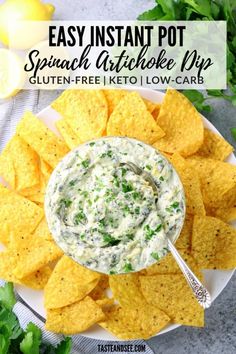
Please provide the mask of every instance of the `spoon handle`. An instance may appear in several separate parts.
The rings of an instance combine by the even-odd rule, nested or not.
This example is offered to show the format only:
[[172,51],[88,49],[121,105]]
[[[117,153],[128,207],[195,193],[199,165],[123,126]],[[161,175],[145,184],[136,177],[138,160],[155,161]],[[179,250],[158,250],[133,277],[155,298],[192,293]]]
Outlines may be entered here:
[[168,239],[168,247],[184,275],[196,299],[201,306],[205,309],[210,307],[211,305],[211,297],[209,292],[208,291],[194,274],[183,259],[182,258],[170,239]]

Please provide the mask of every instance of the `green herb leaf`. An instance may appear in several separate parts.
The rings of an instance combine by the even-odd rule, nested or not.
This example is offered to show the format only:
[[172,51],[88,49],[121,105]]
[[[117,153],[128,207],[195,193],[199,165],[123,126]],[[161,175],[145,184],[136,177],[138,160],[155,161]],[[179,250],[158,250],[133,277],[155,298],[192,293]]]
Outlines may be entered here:
[[124,267],[124,272],[128,273],[129,272],[133,271],[133,268],[131,263],[126,263]]
[[103,241],[105,242],[106,246],[114,246],[119,244],[121,240],[116,239],[109,234],[105,233],[103,235]]
[[34,324],[31,321],[27,326],[24,339],[22,341],[20,344],[20,349],[22,353],[27,354],[39,354],[39,349],[40,347],[42,334],[40,329]]
[[160,258],[157,252],[152,252],[151,255],[154,259],[158,261]]
[[236,126],[235,128],[231,128],[231,132],[232,136],[236,142]]
[[11,310],[15,304],[16,302],[16,300],[14,292],[13,284],[11,283],[7,283],[2,287],[0,289],[0,303],[6,308]]
[[72,347],[72,339],[68,337],[67,336],[64,340],[59,343],[55,350],[55,354],[70,354]]
[[80,163],[82,164],[84,168],[88,168],[89,164],[90,164],[90,160],[88,159],[84,160]]

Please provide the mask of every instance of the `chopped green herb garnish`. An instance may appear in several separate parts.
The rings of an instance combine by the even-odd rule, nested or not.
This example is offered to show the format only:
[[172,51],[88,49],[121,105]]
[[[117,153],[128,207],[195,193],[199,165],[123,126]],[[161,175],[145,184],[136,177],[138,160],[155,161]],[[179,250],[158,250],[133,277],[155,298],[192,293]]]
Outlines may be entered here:
[[60,200],[60,204],[63,206],[68,207],[72,204],[72,201],[68,199],[64,199],[64,198]]
[[91,147],[95,145],[95,142],[91,142],[90,144],[89,142],[89,146],[91,146]]
[[71,186],[71,187],[75,185],[77,181],[76,180],[72,180],[69,182],[69,186]]
[[152,229],[149,225],[145,225],[144,229],[145,231],[145,236],[146,240],[150,240],[155,234],[155,233],[160,232],[160,231],[162,228],[162,224],[160,224],[155,228],[157,229]]
[[141,193],[140,193],[136,191],[134,191],[132,195],[135,200],[140,199],[141,199]]
[[120,182],[118,176],[115,175],[113,178],[114,180],[114,184],[117,188],[118,187],[120,186]]
[[76,225],[77,225],[84,222],[86,219],[86,217],[83,211],[80,211],[79,213],[75,215],[74,221]]
[[108,247],[108,245],[110,246],[114,246],[119,244],[121,240],[116,239],[109,234],[105,233],[104,235],[103,233],[103,240],[106,244]]
[[149,165],[144,166],[149,170],[151,170],[153,168]]
[[88,159],[84,160],[80,163],[82,164],[84,168],[88,168],[90,161],[91,160]]
[[123,182],[122,183],[122,190],[125,194],[126,193],[133,191],[133,187],[132,184],[126,181],[125,181]]
[[152,252],[151,255],[154,259],[158,261],[160,258],[157,252]]
[[179,202],[174,202],[171,206],[171,208],[177,209],[179,206]]
[[136,207],[134,211],[135,213],[135,214],[139,215],[140,213],[140,207]]
[[129,272],[133,271],[133,268],[131,263],[126,263],[124,267],[124,272],[128,273]]
[[127,171],[128,170],[122,167],[121,170],[122,177],[124,177],[126,175]]
[[85,239],[85,234],[81,234],[80,237],[81,240]]
[[159,180],[164,181],[164,177],[162,176],[160,176]]

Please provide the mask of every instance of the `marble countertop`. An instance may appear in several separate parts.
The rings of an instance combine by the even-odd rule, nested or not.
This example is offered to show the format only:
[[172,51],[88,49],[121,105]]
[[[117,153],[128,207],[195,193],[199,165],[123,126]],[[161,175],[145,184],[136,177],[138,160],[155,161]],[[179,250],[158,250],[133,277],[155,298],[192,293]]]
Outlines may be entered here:
[[[206,325],[202,329],[183,326],[169,333],[159,336],[147,341],[155,354],[199,354],[232,354],[236,352],[236,277],[235,274],[225,289],[213,304],[211,308],[206,311],[205,319]],[[77,1],[73,0],[51,0],[56,8],[55,19],[70,20],[131,20],[136,18],[138,14],[153,6],[155,0],[81,0]],[[214,108],[212,112],[205,115],[215,126],[228,141],[236,148],[236,144],[230,133],[230,128],[236,126],[236,108],[229,103],[221,100],[214,99],[210,101]],[[55,98],[60,94],[60,91],[41,91],[39,98],[37,110],[39,111],[44,108]]]

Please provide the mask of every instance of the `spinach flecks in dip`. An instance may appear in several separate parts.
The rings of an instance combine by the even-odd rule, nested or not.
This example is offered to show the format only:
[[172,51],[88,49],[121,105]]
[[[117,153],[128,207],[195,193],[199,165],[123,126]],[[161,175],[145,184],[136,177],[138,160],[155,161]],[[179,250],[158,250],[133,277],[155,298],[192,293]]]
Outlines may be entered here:
[[[147,267],[159,260],[167,251],[167,235],[173,242],[177,238],[182,227],[185,211],[183,187],[174,169],[165,158],[152,147],[133,139],[114,137],[106,137],[81,145],[66,156],[54,171],[48,185],[45,204],[47,218],[50,230],[55,240],[65,253],[81,264],[91,269],[109,274],[133,272]],[[120,165],[125,162],[132,162],[152,174],[158,189],[158,201],[156,198],[150,185],[142,177],[137,175],[126,165]]]

